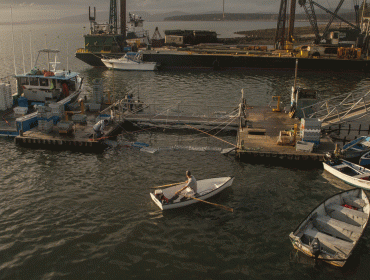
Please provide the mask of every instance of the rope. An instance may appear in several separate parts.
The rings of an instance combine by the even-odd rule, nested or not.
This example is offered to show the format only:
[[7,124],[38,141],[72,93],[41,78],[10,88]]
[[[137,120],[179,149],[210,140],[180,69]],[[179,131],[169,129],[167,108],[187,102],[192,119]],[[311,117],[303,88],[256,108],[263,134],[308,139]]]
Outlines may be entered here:
[[194,129],[201,132],[206,134],[217,139],[221,141],[229,144],[237,148],[237,146],[220,138],[218,137],[216,137],[208,133],[198,129],[194,127],[187,124],[185,124],[185,125]]

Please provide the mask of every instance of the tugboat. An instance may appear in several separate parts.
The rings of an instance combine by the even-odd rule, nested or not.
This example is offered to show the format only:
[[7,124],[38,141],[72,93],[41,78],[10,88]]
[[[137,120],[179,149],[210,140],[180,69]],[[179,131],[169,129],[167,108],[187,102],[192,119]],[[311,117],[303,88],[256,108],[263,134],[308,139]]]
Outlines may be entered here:
[[[85,47],[77,50],[75,55],[75,57],[92,66],[99,67],[103,67],[105,66],[101,59],[104,58],[109,59],[122,57],[129,51],[136,51],[136,45],[147,45],[149,41],[148,31],[143,29],[143,24],[144,20],[140,17],[133,14],[129,14],[129,19],[126,32],[126,0],[120,0],[120,20],[121,28],[118,27],[118,23],[117,0],[110,0],[110,10],[109,23],[101,24],[96,22],[96,11],[95,7],[93,16],[89,6],[90,33],[85,35]],[[127,46],[129,45],[127,44],[134,45],[134,47]]]

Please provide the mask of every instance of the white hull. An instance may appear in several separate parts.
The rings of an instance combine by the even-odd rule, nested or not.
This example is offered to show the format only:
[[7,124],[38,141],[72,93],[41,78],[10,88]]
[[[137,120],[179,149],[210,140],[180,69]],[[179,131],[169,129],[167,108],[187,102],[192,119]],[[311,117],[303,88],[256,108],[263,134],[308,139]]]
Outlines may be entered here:
[[120,70],[137,71],[152,71],[156,70],[156,63],[154,62],[138,62],[130,61],[110,60],[102,59],[102,61],[105,65],[107,68],[112,69]]
[[[368,198],[363,190],[359,189],[353,189],[335,195],[328,199],[313,210],[299,226],[296,230],[290,233],[289,237],[295,249],[300,251],[310,257],[319,259],[339,267],[344,266],[347,260],[351,255],[355,247],[362,236],[365,229],[368,223],[370,211],[370,207]],[[318,239],[320,243],[320,250],[315,257],[311,243],[314,239]]]
[[353,186],[362,188],[368,190],[370,190],[370,181],[362,178],[369,178],[370,174],[370,170],[360,166],[348,162],[344,160],[341,161],[345,164],[349,164],[355,167],[354,172],[357,169],[360,174],[359,175],[351,176],[344,173],[337,169],[336,169],[334,165],[333,167],[326,163],[325,162],[323,163],[324,169],[336,177],[340,179]]
[[[203,200],[205,200],[217,194],[228,187],[232,185],[234,178],[232,177],[223,177],[219,178],[215,178],[202,180],[197,181],[197,189],[199,196],[196,198]],[[193,199],[189,199],[184,201],[180,201],[182,196],[180,194],[180,197],[169,204],[162,204],[156,197],[153,193],[150,193],[151,198],[157,205],[161,210],[166,210],[178,208],[190,205],[200,201]],[[173,187],[163,190],[164,197],[170,198],[174,196],[176,192],[186,184],[180,184]]]

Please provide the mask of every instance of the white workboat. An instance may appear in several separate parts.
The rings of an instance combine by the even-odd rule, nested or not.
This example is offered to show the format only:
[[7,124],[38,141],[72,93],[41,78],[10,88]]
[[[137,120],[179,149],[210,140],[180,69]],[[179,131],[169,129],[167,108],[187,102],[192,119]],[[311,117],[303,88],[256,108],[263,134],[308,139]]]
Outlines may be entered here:
[[[200,201],[190,198],[183,200],[183,196],[175,196],[175,192],[176,192],[186,185],[183,183],[174,186],[157,192],[157,194],[153,193],[149,193],[152,199],[161,210],[165,210],[183,207],[199,202]],[[232,185],[234,177],[219,177],[221,178],[216,178],[201,180],[197,180],[197,191],[199,196],[196,196],[197,199],[205,200],[217,194],[228,187]],[[172,201],[170,199],[174,197],[177,197]],[[167,202],[168,198],[171,201]]]
[[147,62],[143,61],[143,56],[141,52],[136,53],[130,52],[126,53],[123,57],[116,59],[104,59],[103,57],[102,61],[107,68],[112,69],[120,70],[149,71],[153,71],[157,69],[157,63],[155,62]]
[[310,257],[327,262],[335,266],[344,266],[364,232],[369,220],[370,209],[368,197],[362,189],[354,189],[342,192],[331,197],[325,201],[312,211],[297,228],[289,236],[294,248],[300,251]]
[[323,163],[324,169],[333,175],[351,185],[365,189],[370,191],[370,170],[366,168],[356,164],[340,159],[329,161]]

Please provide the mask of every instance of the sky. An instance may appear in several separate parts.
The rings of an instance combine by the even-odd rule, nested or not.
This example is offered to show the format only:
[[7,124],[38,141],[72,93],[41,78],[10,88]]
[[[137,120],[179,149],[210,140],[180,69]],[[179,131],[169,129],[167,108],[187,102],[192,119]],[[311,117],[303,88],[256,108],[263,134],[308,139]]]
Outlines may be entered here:
[[[178,11],[197,14],[207,12],[222,11],[223,5],[223,1],[225,1],[225,12],[234,13],[254,13],[259,12],[278,13],[281,0],[180,0],[142,0],[138,1],[130,0],[126,0],[127,4],[127,11],[141,11],[156,14]],[[10,6],[12,6],[13,20],[18,21],[41,19],[56,19],[62,17],[84,14],[88,12],[88,6],[96,7],[98,11],[108,11],[110,0],[16,0],[0,0],[0,22],[10,21]],[[331,10],[335,9],[340,0],[316,0],[318,3]],[[349,1],[344,1],[343,8],[352,8],[354,0]],[[302,8],[298,7],[296,12],[303,12]]]

